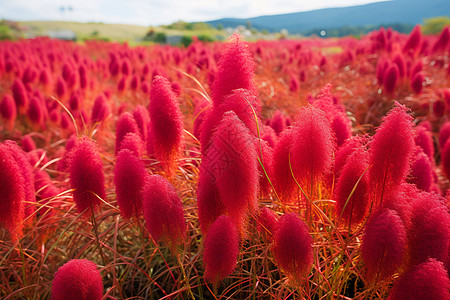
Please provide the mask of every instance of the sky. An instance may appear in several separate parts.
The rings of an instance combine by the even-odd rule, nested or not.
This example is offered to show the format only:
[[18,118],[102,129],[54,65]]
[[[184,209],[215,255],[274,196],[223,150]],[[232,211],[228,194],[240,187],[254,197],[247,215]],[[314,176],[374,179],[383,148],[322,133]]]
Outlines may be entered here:
[[287,0],[12,0],[0,0],[0,19],[4,19],[20,21],[39,20],[56,20],[86,22],[97,22],[144,25],[165,25],[180,20],[189,22],[214,20],[226,17],[244,18],[257,16],[305,11],[330,7],[338,7],[379,2],[380,0]]

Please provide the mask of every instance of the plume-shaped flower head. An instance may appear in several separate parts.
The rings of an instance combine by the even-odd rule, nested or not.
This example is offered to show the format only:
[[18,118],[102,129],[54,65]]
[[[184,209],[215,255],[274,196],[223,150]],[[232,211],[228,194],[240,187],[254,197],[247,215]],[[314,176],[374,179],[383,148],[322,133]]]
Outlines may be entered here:
[[450,299],[450,281],[446,270],[443,263],[431,258],[420,264],[415,266],[410,269],[400,277],[398,279],[391,290],[388,300],[402,300],[406,299],[411,300],[421,300],[425,299],[430,300],[446,300]]
[[114,181],[116,188],[117,199],[123,218],[130,218],[134,215],[137,219],[142,211],[142,195],[141,191],[148,178],[148,174],[142,161],[139,160],[132,152],[127,149],[123,149],[118,154],[114,172]]
[[216,283],[228,276],[232,273],[236,265],[239,252],[239,236],[238,231],[235,225],[227,215],[221,215],[210,227],[204,241],[204,247],[203,260],[206,266],[205,278],[211,282]]
[[94,263],[86,259],[72,259],[57,270],[54,277],[52,287],[52,299],[57,300],[98,300],[102,299],[103,293],[103,286],[101,274]]
[[377,281],[388,278],[396,272],[400,266],[406,254],[407,236],[405,227],[400,217],[396,212],[386,208],[384,208],[372,214],[366,226],[361,247],[361,253],[367,272],[367,277],[371,280]]
[[183,120],[178,101],[174,93],[168,80],[161,76],[157,76],[153,79],[150,95],[149,113],[151,121],[150,132],[152,139],[153,146],[157,159],[163,164],[166,172],[172,174],[175,161],[178,156],[182,146],[183,140]]
[[369,162],[371,166],[369,173],[369,179],[371,184],[373,200],[377,203],[381,203],[384,194],[393,189],[405,180],[410,168],[412,155],[414,154],[415,145],[412,118],[408,113],[406,107],[397,103],[393,109],[383,118],[383,122],[378,128],[370,145],[371,154]]
[[103,170],[103,165],[97,146],[95,142],[86,137],[82,137],[77,140],[76,144],[70,152],[69,157],[70,166],[69,168],[71,189],[74,189],[73,194],[73,198],[78,210],[80,213],[88,209],[95,209],[101,202],[100,198],[105,200],[105,180]]
[[279,221],[278,228],[275,235],[274,246],[275,255],[278,266],[283,270],[291,277],[298,281],[307,276],[311,268],[313,261],[313,252],[312,246],[313,242],[307,225],[301,220],[299,216],[294,213],[289,213],[282,216]]
[[161,239],[167,239],[171,241],[173,245],[177,244],[180,240],[184,238],[186,233],[186,222],[184,216],[183,206],[180,198],[179,198],[175,189],[166,179],[158,175],[151,175],[147,179],[142,191],[143,203],[143,210],[147,228],[153,239],[157,242]]
[[234,35],[234,38],[230,41],[222,52],[218,64],[218,68],[215,74],[212,86],[212,98],[215,106],[218,106],[222,102],[224,97],[230,94],[235,89],[243,88],[255,94],[256,90],[254,79],[254,70],[255,68],[252,56],[248,50],[246,44],[240,41],[238,37]]

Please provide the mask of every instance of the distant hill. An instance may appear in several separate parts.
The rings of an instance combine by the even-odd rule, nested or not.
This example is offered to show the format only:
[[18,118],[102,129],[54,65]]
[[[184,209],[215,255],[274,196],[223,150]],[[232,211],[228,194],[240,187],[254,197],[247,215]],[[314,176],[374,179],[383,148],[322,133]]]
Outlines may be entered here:
[[233,27],[250,24],[254,28],[260,30],[266,30],[270,32],[276,32],[286,28],[291,33],[307,33],[317,29],[326,30],[348,26],[358,27],[369,26],[375,26],[395,24],[405,24],[414,25],[423,22],[423,19],[439,16],[450,16],[450,4],[449,0],[395,0],[355,6],[323,9],[303,12],[275,15],[269,15],[244,19],[232,18],[225,18],[206,22],[214,26]]

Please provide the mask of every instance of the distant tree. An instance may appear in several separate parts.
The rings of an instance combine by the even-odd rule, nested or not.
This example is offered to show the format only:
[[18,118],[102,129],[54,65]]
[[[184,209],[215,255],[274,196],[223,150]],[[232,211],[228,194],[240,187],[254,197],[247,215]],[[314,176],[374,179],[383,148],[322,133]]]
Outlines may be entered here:
[[422,27],[422,32],[426,34],[436,34],[440,33],[445,26],[450,25],[450,18],[446,16],[440,16],[442,17],[429,18],[424,20],[424,24]]

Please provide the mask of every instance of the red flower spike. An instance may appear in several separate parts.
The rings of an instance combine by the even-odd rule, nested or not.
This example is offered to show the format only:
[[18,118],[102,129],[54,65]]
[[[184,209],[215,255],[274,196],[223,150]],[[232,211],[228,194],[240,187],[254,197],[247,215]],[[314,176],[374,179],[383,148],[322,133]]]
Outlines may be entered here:
[[[434,144],[432,136],[431,131],[421,124],[422,125],[416,126],[415,131],[416,132],[415,139],[416,146],[420,147],[425,154],[427,155],[430,160],[430,161],[434,163],[434,152],[435,154]],[[450,129],[450,125],[449,128]]]
[[450,237],[450,217],[445,203],[445,199],[438,195],[433,193],[422,192],[412,204],[411,211],[411,228],[409,234],[410,266],[415,265],[424,261],[428,258],[434,258],[446,264],[449,255]]
[[310,106],[302,109],[294,125],[292,134],[295,138],[292,145],[291,163],[294,174],[298,182],[307,193],[311,192],[314,185],[320,181],[323,175],[329,171],[332,165],[333,154],[335,147],[334,137],[329,123],[322,110]]
[[122,149],[118,154],[114,171],[114,182],[116,189],[117,200],[120,208],[121,214],[126,220],[133,216],[134,216],[138,219],[142,211],[142,195],[141,191],[149,176],[143,162],[138,159],[132,152],[126,149]]
[[21,145],[22,149],[26,152],[29,152],[36,149],[36,145],[32,138],[30,134],[26,134],[28,135],[24,135],[21,140]]
[[247,90],[254,94],[256,93],[256,89],[254,81],[254,70],[255,68],[253,59],[245,44],[239,41],[238,37],[234,36],[232,41],[228,44],[221,54],[220,60],[218,62],[218,68],[214,75],[214,80],[212,84],[212,97],[214,105],[217,106],[223,101],[224,97],[230,94],[233,90],[242,88]]
[[24,216],[24,202],[26,195],[24,187],[24,180],[21,171],[8,146],[4,144],[0,144],[0,221],[0,225],[7,228],[11,234],[12,240],[16,241],[21,236]]
[[421,44],[422,40],[422,34],[420,25],[416,25],[409,35],[409,36],[403,48],[403,52],[407,54],[413,55],[419,51],[420,49]]
[[443,264],[431,258],[424,262],[411,268],[410,270],[405,273],[395,281],[390,293],[388,300],[402,300],[406,299],[411,300],[421,300],[425,299],[430,300],[450,300],[450,280]]
[[198,217],[200,225],[200,228],[203,234],[206,234],[210,226],[220,215],[225,214],[226,210],[224,205],[221,199],[221,196],[217,186],[217,184],[211,170],[212,166],[208,166],[208,160],[210,159],[205,158],[202,162],[200,169],[199,179],[197,191],[197,195]]
[[240,220],[248,210],[252,211],[256,209],[257,204],[258,178],[258,169],[256,157],[257,155],[254,140],[248,129],[233,111],[230,111],[225,113],[215,132],[212,145],[208,150],[207,156],[214,160],[208,165],[214,167],[210,171],[213,173],[224,204],[230,217],[235,221]]
[[133,113],[132,113],[140,132],[141,138],[143,142],[145,142],[147,137],[148,124],[150,122],[148,110],[142,105],[138,105],[134,108]]
[[169,175],[173,173],[173,169],[177,158],[181,149],[183,141],[183,117],[181,113],[178,100],[175,95],[168,80],[160,76],[156,76],[153,81],[150,96],[149,114],[151,121],[150,129],[152,138],[153,147],[157,158],[163,165],[165,170]]
[[122,141],[119,148],[119,153],[120,151],[121,150],[126,149],[132,152],[134,156],[138,158],[142,157],[144,150],[144,144],[139,134],[138,134],[130,132],[125,135],[125,136]]
[[116,133],[115,152],[116,156],[118,154],[121,144],[124,138],[127,133],[131,133],[140,134],[140,131],[136,122],[134,118],[130,113],[126,112],[122,114],[121,114],[117,122],[116,127]]
[[419,94],[422,92],[423,86],[425,79],[425,77],[422,72],[418,72],[412,77],[411,84],[411,88],[415,94]]
[[386,70],[384,75],[383,78],[383,84],[385,91],[389,94],[393,94],[395,90],[397,83],[398,80],[400,76],[399,73],[399,69],[397,65],[395,64],[391,64]]
[[52,299],[57,300],[101,300],[103,295],[103,286],[101,274],[94,263],[86,259],[73,259],[68,262],[59,268],[55,274],[52,286]]
[[367,278],[372,281],[378,281],[386,279],[393,275],[399,268],[406,254],[407,236],[404,224],[398,214],[391,210],[384,208],[374,213],[370,218],[366,226],[361,247],[361,255],[367,270]]
[[5,94],[1,102],[0,103],[0,115],[7,121],[8,129],[9,130],[11,131],[14,127],[15,122],[17,115],[17,111],[16,104],[13,98],[13,97],[8,94]]
[[369,171],[369,179],[372,190],[372,199],[376,204],[382,202],[384,194],[392,190],[405,180],[409,172],[412,157],[415,148],[414,133],[412,118],[407,112],[407,108],[397,103],[395,107],[383,118],[383,122],[378,128],[370,145],[371,153],[369,163],[371,167]]
[[27,110],[29,100],[28,93],[23,83],[20,79],[16,78],[13,83],[11,89],[16,106],[19,110],[21,109],[25,111]]
[[79,139],[69,155],[69,159],[70,165],[69,169],[70,177],[70,185],[73,190],[73,199],[76,204],[77,208],[80,213],[88,209],[87,215],[91,213],[89,209],[94,210],[102,201],[98,198],[105,199],[105,182],[103,170],[103,164],[98,151],[97,146],[94,142],[86,137],[79,138]]
[[416,152],[415,160],[411,167],[411,171],[408,180],[408,182],[416,185],[419,189],[430,193],[433,183],[434,184],[433,172],[433,168],[429,157],[421,150]]
[[91,121],[92,123],[96,123],[104,121],[109,115],[110,113],[110,109],[106,96],[102,93],[96,97],[93,108],[92,107]]
[[205,278],[209,281],[215,284],[231,274],[236,266],[237,260],[239,253],[239,235],[235,226],[229,217],[225,215],[221,215],[211,226],[205,238],[204,245],[203,261],[206,267]]
[[298,281],[302,280],[308,275],[313,263],[313,241],[309,232],[308,226],[301,220],[299,216],[294,213],[289,213],[284,215],[280,218],[274,241],[274,251],[277,263],[280,269],[286,272],[288,276]]
[[297,186],[292,176],[291,171],[289,159],[292,165],[292,156],[290,157],[292,142],[292,129],[286,129],[282,133],[276,146],[273,152],[273,183],[277,194],[280,198],[283,203],[289,202],[294,196],[298,195],[295,193]]
[[336,152],[334,167],[334,173],[337,180],[348,158],[351,154],[359,149],[364,149],[364,145],[367,141],[366,137],[356,136],[354,136],[344,142],[338,149]]
[[143,210],[147,229],[156,243],[162,239],[168,239],[175,245],[186,236],[186,224],[182,202],[173,186],[164,178],[158,175],[150,175],[147,180],[142,191],[143,203]]
[[446,48],[448,47],[450,39],[450,27],[448,26],[447,26],[443,28],[438,38],[432,48],[432,53],[436,53],[441,52],[439,51],[445,52]]
[[25,194],[24,203],[25,211],[25,217],[29,217],[33,215],[35,208],[36,201],[35,192],[33,181],[34,176],[33,173],[33,169],[24,151],[16,144],[18,143],[8,140],[3,143],[9,150],[11,155],[14,159],[19,167],[23,180],[23,186]]
[[257,118],[255,115],[258,109],[258,101],[256,96],[247,90],[241,89],[237,89],[223,99],[220,106],[214,107],[208,115],[206,116],[201,129],[201,149],[203,154],[210,145],[212,136],[214,131],[222,119],[225,112],[229,111],[233,111],[245,125],[249,129],[251,134],[255,136],[257,135]]
[[[366,214],[369,203],[368,193],[369,191],[368,163],[367,154],[363,149],[359,148],[349,156],[346,163],[343,168],[338,180],[335,193],[336,195],[336,216],[339,220],[341,216],[349,226],[357,224],[363,220]],[[358,180],[359,182],[353,194],[350,199],[348,199]]]

